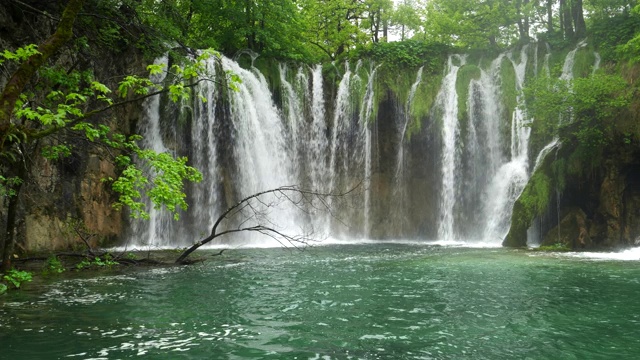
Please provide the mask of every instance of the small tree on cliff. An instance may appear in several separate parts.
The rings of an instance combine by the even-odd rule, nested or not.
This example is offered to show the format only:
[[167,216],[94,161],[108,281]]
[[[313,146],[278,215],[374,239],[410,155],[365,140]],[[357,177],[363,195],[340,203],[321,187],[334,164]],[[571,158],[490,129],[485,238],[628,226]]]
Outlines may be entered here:
[[[46,65],[72,37],[74,24],[86,0],[68,0],[54,33],[39,45],[26,45],[14,51],[4,50],[0,53],[0,65],[14,64],[6,85],[0,89],[0,195],[6,202],[5,229],[1,230],[2,258],[1,272],[9,269],[14,251],[18,205],[23,183],[31,171],[30,151],[36,148],[38,143],[48,139],[57,139],[44,149],[43,156],[53,159],[67,155],[72,151],[66,143],[57,141],[59,135],[73,133],[81,136],[91,143],[110,149],[112,160],[122,170],[117,178],[108,179],[119,196],[116,206],[131,208],[131,216],[147,218],[148,214],[141,199],[145,194],[151,199],[155,207],[165,207],[178,217],[178,211],[187,207],[183,188],[186,181],[201,181],[201,175],[198,170],[187,165],[187,159],[138,147],[139,136],[126,136],[116,132],[106,125],[87,121],[98,115],[119,106],[168,92],[174,101],[189,95],[189,89],[203,79],[196,80],[204,69],[204,61],[216,53],[208,51],[183,67],[173,67],[176,81],[165,88],[151,82],[148,78],[127,75],[117,88],[118,97],[113,96],[112,90],[88,75],[79,75],[73,71],[53,70]],[[40,90],[38,96],[28,88],[35,80],[51,72],[56,73],[56,80],[48,83],[48,87]],[[151,75],[167,70],[155,64],[148,67]],[[140,166],[133,162],[134,156],[144,164]]]

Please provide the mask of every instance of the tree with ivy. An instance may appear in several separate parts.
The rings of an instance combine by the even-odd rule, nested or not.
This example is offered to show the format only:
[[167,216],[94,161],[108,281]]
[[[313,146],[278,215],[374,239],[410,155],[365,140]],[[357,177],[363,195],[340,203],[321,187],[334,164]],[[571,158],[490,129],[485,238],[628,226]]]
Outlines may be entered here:
[[6,205],[5,227],[2,231],[2,271],[10,270],[16,239],[18,206],[24,181],[29,177],[34,165],[33,150],[42,149],[42,156],[50,160],[70,155],[72,147],[63,140],[65,135],[80,137],[91,144],[108,149],[112,161],[120,169],[118,177],[106,179],[118,195],[117,207],[128,207],[133,217],[149,218],[143,198],[148,197],[156,208],[165,207],[178,217],[180,211],[187,208],[184,183],[200,181],[202,176],[198,170],[188,165],[187,159],[166,153],[159,153],[138,147],[139,136],[122,134],[99,119],[104,114],[118,107],[167,92],[174,101],[190,95],[190,88],[207,78],[201,78],[207,59],[218,54],[212,51],[204,51],[196,58],[182,66],[174,65],[168,70],[159,65],[149,65],[150,75],[168,71],[173,73],[174,82],[165,86],[151,82],[150,77],[125,76],[116,89],[111,89],[94,78],[91,73],[51,66],[51,60],[73,36],[74,24],[87,0],[68,0],[53,33],[40,44],[29,44],[12,51],[5,49],[0,54],[0,65],[11,71],[8,81],[0,90],[0,192]]

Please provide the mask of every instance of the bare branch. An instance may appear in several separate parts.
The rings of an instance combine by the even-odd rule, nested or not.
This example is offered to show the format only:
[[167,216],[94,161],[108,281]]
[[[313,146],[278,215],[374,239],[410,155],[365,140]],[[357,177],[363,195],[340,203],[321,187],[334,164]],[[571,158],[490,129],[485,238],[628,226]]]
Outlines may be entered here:
[[[331,206],[327,199],[344,197],[352,193],[362,185],[362,180],[352,188],[345,192],[333,193],[326,193],[310,190],[302,189],[296,186],[284,186],[256,193],[244,198],[221,214],[213,225],[209,236],[197,242],[183,252],[175,262],[179,264],[185,264],[188,256],[202,246],[221,236],[241,232],[255,232],[272,238],[284,245],[295,246],[299,244],[306,244],[314,240],[309,234],[301,235],[291,235],[278,230],[278,225],[266,216],[270,213],[267,209],[273,208],[283,203],[288,203],[308,214],[309,212],[303,205],[308,205],[314,209],[322,210],[314,205],[315,199],[320,202],[322,209],[330,213],[333,218],[335,214],[331,211]],[[249,210],[249,214],[240,220],[238,227],[218,232],[218,228],[223,221],[240,214],[245,214],[244,210]],[[264,209],[258,209],[253,205],[252,201],[256,201],[264,206]],[[275,201],[269,202],[264,198],[268,195],[275,195]],[[259,224],[251,226],[244,226],[254,219]],[[296,198],[299,194],[300,198]]]

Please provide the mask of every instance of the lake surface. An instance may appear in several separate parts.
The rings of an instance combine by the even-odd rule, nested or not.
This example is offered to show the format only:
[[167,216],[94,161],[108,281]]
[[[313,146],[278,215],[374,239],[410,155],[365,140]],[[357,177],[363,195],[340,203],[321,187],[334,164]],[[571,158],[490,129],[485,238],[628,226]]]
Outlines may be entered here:
[[303,251],[276,249],[231,250],[200,265],[163,269],[138,269],[125,273],[106,272],[98,277],[68,280],[51,280],[39,290],[15,291],[0,298],[0,358],[9,359],[444,359],[635,359],[640,353],[640,261],[621,261],[503,249],[481,249],[403,244],[319,246]]

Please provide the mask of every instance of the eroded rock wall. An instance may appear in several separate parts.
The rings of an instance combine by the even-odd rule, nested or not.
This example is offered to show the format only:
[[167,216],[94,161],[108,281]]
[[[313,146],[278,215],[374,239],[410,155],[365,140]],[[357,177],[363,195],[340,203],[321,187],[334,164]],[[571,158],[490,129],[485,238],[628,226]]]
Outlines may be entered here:
[[[99,146],[83,137],[69,132],[61,132],[57,135],[25,146],[25,163],[29,170],[19,198],[19,211],[17,227],[17,250],[28,251],[78,249],[86,248],[85,241],[93,246],[114,244],[126,227],[126,214],[115,210],[112,205],[116,198],[108,183],[102,180],[117,175],[113,163],[114,152]],[[117,82],[124,74],[139,74],[144,71],[145,65],[141,54],[134,47],[123,56],[122,49],[114,49],[102,46],[89,36],[86,47],[78,47],[73,43],[68,44],[53,61],[52,65],[65,69],[92,72],[95,78],[112,88],[116,87]],[[25,11],[25,6],[19,6],[11,2],[2,2],[0,6],[0,48],[13,50],[24,45],[41,42],[55,30],[55,22],[41,14]],[[115,131],[126,134],[131,133],[143,111],[141,103],[132,103],[90,118],[90,122],[106,124]],[[48,160],[40,156],[43,148],[63,141],[71,144],[71,156],[56,160]],[[64,4],[23,1],[28,5],[40,8],[54,15],[59,14]],[[14,65],[7,63],[0,77],[0,86],[6,83]],[[0,209],[3,229],[7,211],[5,202]],[[84,29],[76,28],[76,36],[82,37]],[[89,104],[89,109],[95,108],[96,104]]]

